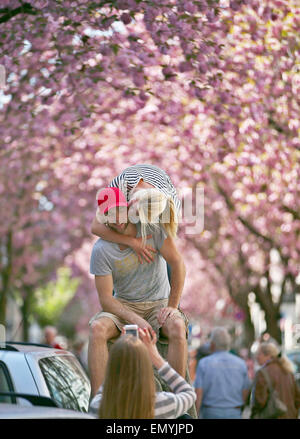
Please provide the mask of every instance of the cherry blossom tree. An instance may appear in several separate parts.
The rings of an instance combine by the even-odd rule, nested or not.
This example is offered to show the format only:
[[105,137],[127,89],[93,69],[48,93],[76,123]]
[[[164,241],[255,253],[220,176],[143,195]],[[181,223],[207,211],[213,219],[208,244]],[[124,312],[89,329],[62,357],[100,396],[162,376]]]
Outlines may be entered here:
[[[2,174],[1,179],[1,193],[6,195],[1,201],[2,222],[1,305],[1,320],[5,321],[5,307],[7,295],[14,289],[23,289],[25,299],[33,286],[41,282],[63,262],[65,255],[78,247],[78,243],[86,234],[92,211],[83,208],[90,205],[93,189],[115,171],[112,162],[114,154],[107,145],[107,163],[105,159],[105,147],[101,146],[101,173],[94,169],[99,145],[95,145],[94,133],[101,135],[104,123],[113,127],[116,120],[122,121],[143,108],[152,92],[152,83],[164,83],[192,69],[199,76],[197,67],[201,61],[202,69],[213,74],[213,68],[209,66],[210,53],[219,48],[212,37],[219,29],[218,2],[152,2],[126,1],[103,2],[81,1],[3,1],[0,10],[1,40],[1,70],[5,70],[6,81],[1,100],[1,137],[4,141],[1,151]],[[197,90],[195,81],[190,81],[190,90]],[[63,236],[64,245],[58,243],[59,235]],[[42,276],[39,266],[47,268]],[[201,50],[196,42],[202,37]],[[53,227],[50,231],[47,223],[52,221]],[[201,51],[208,53],[204,60]]]
[[[269,331],[278,338],[277,324],[280,305],[287,287],[297,288],[296,279],[299,272],[299,94],[299,13],[296,0],[198,1],[63,1],[2,1],[0,12],[0,64],[5,68],[6,82],[1,100],[0,131],[2,140],[0,185],[1,201],[1,320],[4,321],[5,297],[14,289],[24,290],[24,299],[37,286],[49,279],[68,257],[78,250],[90,235],[89,227],[94,213],[96,190],[128,165],[140,162],[154,163],[167,170],[178,189],[203,185],[205,192],[205,231],[201,234],[187,235],[182,224],[180,238],[189,252],[192,245],[197,270],[195,280],[187,283],[183,302],[186,308],[200,314],[206,313],[207,296],[216,300],[223,289],[245,312],[245,321],[249,323],[248,294],[253,291],[265,312]],[[271,292],[270,253],[273,248],[278,252],[283,271],[282,294],[275,300]],[[195,291],[198,273],[204,290],[199,291],[199,307]]]
[[[221,82],[216,89],[208,91],[210,98],[205,106],[206,114],[210,114],[213,120],[206,142],[215,146],[209,151],[208,180],[219,200],[214,201],[215,210],[223,216],[230,214],[228,222],[222,221],[220,225],[226,239],[216,241],[218,252],[213,255],[213,264],[218,264],[221,272],[226,272],[226,263],[237,256],[241,264],[239,274],[243,273],[238,282],[240,293],[244,288],[255,291],[257,301],[265,312],[268,332],[280,342],[280,332],[278,326],[280,306],[287,290],[297,291],[296,277],[299,273],[299,177],[299,93],[299,35],[296,30],[299,25],[299,13],[294,2],[269,2],[257,9],[249,6],[229,20],[229,43],[226,49],[229,59],[225,56],[223,60],[226,64]],[[270,251],[275,248],[279,254],[283,275],[279,297],[274,297],[270,275]],[[217,253],[224,259],[220,246],[227,248],[225,263],[219,264]],[[236,265],[230,266],[230,284],[234,279],[233,270]],[[202,238],[196,245],[201,246],[206,242]],[[266,281],[263,288],[260,282],[262,278]],[[192,165],[198,161],[193,160],[187,161]],[[207,162],[204,157],[202,167]],[[248,298],[244,292],[241,297]],[[215,239],[214,232],[210,238]]]

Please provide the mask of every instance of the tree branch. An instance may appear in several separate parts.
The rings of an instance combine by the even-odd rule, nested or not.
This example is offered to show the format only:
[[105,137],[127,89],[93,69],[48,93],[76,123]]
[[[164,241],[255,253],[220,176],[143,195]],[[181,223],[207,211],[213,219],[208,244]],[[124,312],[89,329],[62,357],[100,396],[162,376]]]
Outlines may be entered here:
[[285,292],[285,288],[287,281],[290,278],[288,277],[290,276],[286,275],[283,280],[281,287],[281,290],[279,298],[277,305],[277,311],[279,312],[281,305],[282,304]]
[[[256,236],[261,238],[276,248],[277,248],[277,246],[272,239],[258,231],[251,223],[244,218],[239,215],[237,215],[238,220],[250,231]],[[232,202],[229,197],[225,191],[219,184],[217,181],[215,181],[219,192],[223,197],[229,210],[233,212],[235,212],[235,208]]]
[[300,216],[299,212],[298,212],[295,210],[285,205],[284,206],[283,204],[282,209],[285,211],[292,214],[295,219],[300,220]]
[[0,24],[8,21],[12,18],[16,16],[16,15],[23,14],[37,15],[38,11],[32,7],[33,6],[28,3],[24,3],[23,5],[19,7],[12,10],[8,8],[4,8],[0,9],[0,14],[3,14],[0,18]]
[[[253,225],[247,220],[241,216],[237,214],[237,218],[249,231],[269,244],[279,252],[282,261],[285,265],[286,266],[288,261],[288,257],[284,256],[282,253],[281,248],[274,240],[267,236],[263,234],[256,229],[254,225]],[[219,184],[218,181],[214,180],[216,185],[219,192],[223,197],[229,210],[233,212],[236,212],[234,205],[225,191]],[[285,210],[287,210],[286,206],[285,205]],[[295,250],[299,253],[298,249]],[[293,213],[292,211],[289,213]]]
[[[274,240],[267,236],[261,233],[248,221],[239,215],[238,214],[238,218],[241,223],[251,232],[255,235],[261,238],[266,242],[268,243],[279,252],[281,259],[285,266],[287,266],[287,265],[289,258],[283,255],[281,248],[281,246],[277,244]],[[293,214],[295,219],[300,219],[299,214],[291,209],[289,209],[285,206],[284,205],[284,210],[289,211],[289,213]],[[299,255],[300,253],[297,247],[296,250]],[[300,234],[298,233],[300,232],[296,231],[297,235]]]

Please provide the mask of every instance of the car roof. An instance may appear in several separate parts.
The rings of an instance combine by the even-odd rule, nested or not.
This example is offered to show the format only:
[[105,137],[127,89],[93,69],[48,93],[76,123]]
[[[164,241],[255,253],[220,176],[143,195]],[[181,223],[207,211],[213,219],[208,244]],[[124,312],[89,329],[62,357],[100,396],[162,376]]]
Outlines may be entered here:
[[70,354],[70,352],[62,349],[53,348],[53,347],[46,345],[34,343],[16,342],[6,342],[4,348],[0,348],[0,349],[14,351],[25,353],[35,353],[39,352],[46,353],[60,353]]
[[95,419],[95,417],[89,414],[65,409],[49,407],[31,406],[22,406],[14,404],[0,403],[0,419],[57,419],[59,418],[64,419],[68,418],[79,419]]

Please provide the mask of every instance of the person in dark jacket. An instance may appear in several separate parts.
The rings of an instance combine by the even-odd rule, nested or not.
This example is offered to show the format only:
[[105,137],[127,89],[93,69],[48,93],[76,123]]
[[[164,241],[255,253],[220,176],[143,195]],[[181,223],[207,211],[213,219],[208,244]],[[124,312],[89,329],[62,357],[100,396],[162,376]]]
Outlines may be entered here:
[[269,394],[268,386],[262,370],[264,368],[267,372],[270,378],[271,383],[273,387],[278,393],[279,398],[287,406],[287,411],[284,415],[280,416],[280,419],[286,418],[289,419],[297,419],[300,406],[300,389],[296,383],[293,371],[293,365],[285,356],[281,356],[280,351],[274,343],[262,342],[257,351],[256,357],[259,365],[263,367],[257,371],[255,379],[255,385],[253,393],[252,404],[251,418],[254,418],[266,405]]

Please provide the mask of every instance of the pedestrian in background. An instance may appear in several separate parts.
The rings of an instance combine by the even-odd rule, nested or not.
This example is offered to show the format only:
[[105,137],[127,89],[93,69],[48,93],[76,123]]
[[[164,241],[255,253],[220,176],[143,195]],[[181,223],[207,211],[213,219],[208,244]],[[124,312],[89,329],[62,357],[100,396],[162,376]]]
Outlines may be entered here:
[[287,412],[279,417],[277,418],[297,419],[300,406],[300,390],[295,380],[293,368],[292,364],[285,356],[281,356],[279,348],[273,343],[263,342],[259,347],[256,354],[257,363],[262,367],[256,373],[254,388],[252,398],[252,405],[251,418],[255,418],[266,406],[270,392],[270,390],[262,369],[267,372],[273,389],[276,390],[279,398],[287,407]]
[[45,327],[44,332],[44,343],[56,349],[67,349],[67,344],[65,340],[63,340],[63,338],[58,336],[58,332],[56,328],[53,326],[51,326],[50,325]]
[[209,343],[204,343],[206,344],[202,344],[195,350],[190,352],[189,355],[189,367],[191,380],[193,381],[195,380],[196,372],[197,367],[200,359],[210,354],[210,348]]
[[247,366],[244,360],[230,353],[231,338],[226,328],[220,327],[215,327],[211,333],[210,340],[210,355],[200,360],[198,364],[194,386],[197,394],[196,408],[200,418],[205,419],[241,419],[243,407],[248,397],[251,384],[248,375]]

